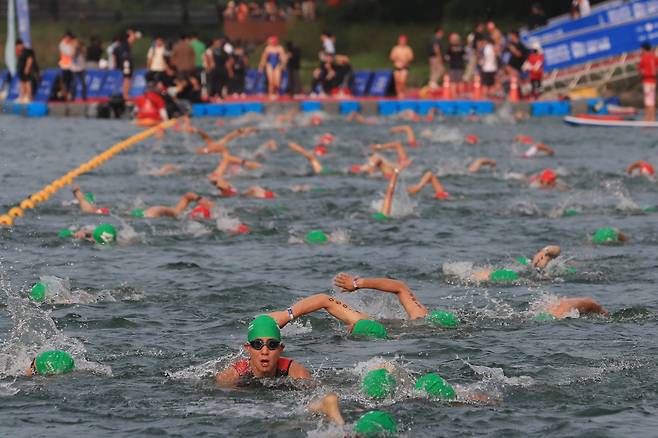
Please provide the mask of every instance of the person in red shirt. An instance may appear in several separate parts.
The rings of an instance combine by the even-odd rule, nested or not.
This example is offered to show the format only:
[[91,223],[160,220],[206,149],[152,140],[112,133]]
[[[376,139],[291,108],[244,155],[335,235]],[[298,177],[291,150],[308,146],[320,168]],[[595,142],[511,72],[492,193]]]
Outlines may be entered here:
[[544,56],[541,52],[541,45],[536,41],[532,46],[532,51],[522,67],[523,70],[528,72],[531,85],[533,98],[537,99],[541,93],[543,75],[544,71]]
[[152,90],[148,90],[144,95],[135,98],[135,104],[137,107],[137,124],[141,126],[152,126],[168,119],[165,101],[158,93]]
[[649,43],[647,42],[642,44],[642,52],[639,64],[638,65],[638,71],[641,77],[644,95],[645,113],[645,121],[655,121],[656,117],[655,105],[656,97],[656,79],[658,63],[656,56]]

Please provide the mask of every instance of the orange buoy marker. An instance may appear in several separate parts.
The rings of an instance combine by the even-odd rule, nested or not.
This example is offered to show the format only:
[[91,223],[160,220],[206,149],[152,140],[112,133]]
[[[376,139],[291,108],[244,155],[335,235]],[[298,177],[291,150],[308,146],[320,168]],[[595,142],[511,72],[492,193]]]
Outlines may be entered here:
[[448,74],[444,74],[443,78],[442,93],[442,97],[447,100],[452,99],[452,94],[451,89],[450,78]]
[[510,88],[508,97],[508,101],[511,102],[519,102],[520,98],[519,93],[518,79],[515,74],[511,75],[510,84]]

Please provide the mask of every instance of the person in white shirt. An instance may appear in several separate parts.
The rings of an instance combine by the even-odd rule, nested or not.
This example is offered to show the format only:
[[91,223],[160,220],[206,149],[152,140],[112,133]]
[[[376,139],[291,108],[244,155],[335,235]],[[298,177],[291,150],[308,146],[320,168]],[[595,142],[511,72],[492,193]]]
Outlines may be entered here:
[[482,83],[484,95],[488,97],[496,85],[496,75],[498,68],[498,62],[494,46],[490,39],[483,39],[478,41],[478,47],[481,51],[480,67],[482,74]]
[[159,36],[155,38],[153,45],[149,49],[147,53],[147,63],[146,65],[148,70],[147,81],[159,82],[161,77],[166,69],[167,65],[166,59],[167,51],[163,38]]

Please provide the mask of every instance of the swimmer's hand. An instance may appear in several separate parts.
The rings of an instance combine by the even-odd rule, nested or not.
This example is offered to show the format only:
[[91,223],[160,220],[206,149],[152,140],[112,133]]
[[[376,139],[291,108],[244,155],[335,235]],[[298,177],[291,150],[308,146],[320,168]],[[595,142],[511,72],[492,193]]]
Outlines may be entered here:
[[334,281],[334,285],[340,288],[342,292],[352,292],[358,289],[357,283],[358,277],[353,276],[347,273],[340,273],[335,276]]

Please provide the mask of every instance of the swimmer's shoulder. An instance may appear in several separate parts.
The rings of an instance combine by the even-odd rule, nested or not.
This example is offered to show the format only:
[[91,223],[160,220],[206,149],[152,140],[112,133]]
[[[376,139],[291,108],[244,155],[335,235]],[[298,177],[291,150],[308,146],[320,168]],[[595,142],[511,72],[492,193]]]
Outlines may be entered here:
[[308,369],[306,369],[303,365],[296,361],[291,361],[290,366],[288,370],[288,376],[292,378],[299,379],[311,379],[311,375]]

